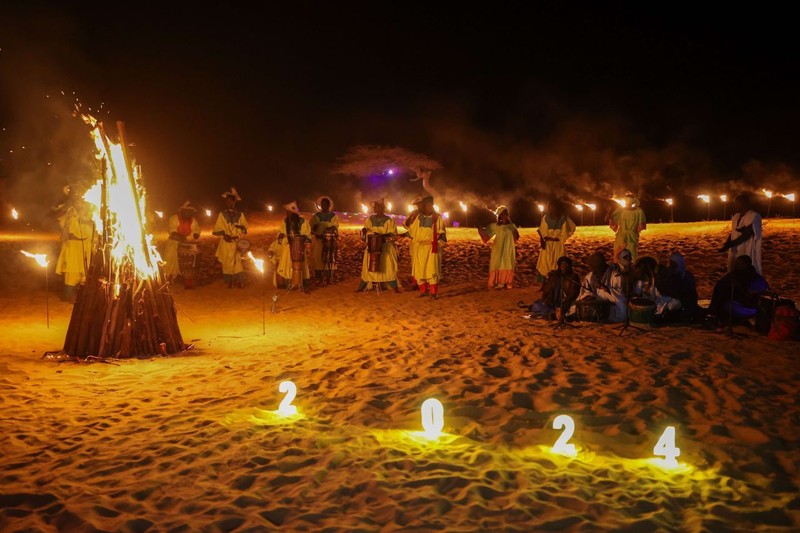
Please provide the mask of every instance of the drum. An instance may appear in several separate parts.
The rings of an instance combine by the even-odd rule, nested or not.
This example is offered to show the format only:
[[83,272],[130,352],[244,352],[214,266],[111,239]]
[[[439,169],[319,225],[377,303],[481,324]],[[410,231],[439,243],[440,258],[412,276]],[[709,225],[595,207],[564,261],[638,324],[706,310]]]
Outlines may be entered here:
[[321,262],[329,269],[334,269],[337,247],[338,230],[334,227],[329,227],[323,232],[322,241]]
[[237,241],[237,247],[240,252],[241,253],[245,253],[250,248],[251,244],[251,243],[248,239],[240,238]]
[[576,308],[579,321],[598,323],[608,318],[610,307],[609,302],[598,300],[591,298],[587,298],[576,302]]
[[288,239],[290,250],[290,256],[292,264],[292,285],[297,286],[302,286],[303,264],[305,253],[306,237],[301,235],[289,235]]
[[380,272],[380,262],[383,246],[383,234],[371,233],[367,235],[367,249],[369,258],[368,267],[368,272]]
[[630,311],[630,322],[648,324],[653,322],[655,315],[656,305],[654,301],[647,298],[634,297],[630,299],[629,305]]
[[796,308],[794,302],[789,299],[781,298],[771,295],[764,295],[759,298],[755,321],[755,328],[757,332],[763,335],[767,335],[771,329],[775,314],[777,308],[784,306]]

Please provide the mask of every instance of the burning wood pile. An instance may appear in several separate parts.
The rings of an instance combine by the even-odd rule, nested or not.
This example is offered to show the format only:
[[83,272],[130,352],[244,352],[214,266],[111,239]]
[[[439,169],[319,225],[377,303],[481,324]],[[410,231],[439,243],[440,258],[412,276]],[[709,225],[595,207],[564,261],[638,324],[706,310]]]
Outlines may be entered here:
[[139,168],[134,165],[127,152],[124,124],[117,121],[118,144],[107,138],[103,123],[84,115],[85,122],[90,125],[100,169],[100,177],[92,188],[85,194],[84,199],[95,207],[95,222],[97,245],[87,271],[85,284],[79,289],[64,344],[64,353],[73,358],[97,357],[101,359],[112,357],[121,358],[173,354],[184,349],[172,295],[163,279],[159,265],[160,257],[144,227],[145,199]]

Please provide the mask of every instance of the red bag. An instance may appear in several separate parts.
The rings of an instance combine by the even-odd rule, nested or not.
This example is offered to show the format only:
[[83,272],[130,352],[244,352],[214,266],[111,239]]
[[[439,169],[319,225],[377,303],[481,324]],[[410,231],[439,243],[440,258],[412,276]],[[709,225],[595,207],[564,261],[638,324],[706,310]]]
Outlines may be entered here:
[[800,328],[800,313],[794,305],[781,305],[776,308],[774,312],[772,323],[768,336],[769,339],[777,341],[788,341],[797,339]]

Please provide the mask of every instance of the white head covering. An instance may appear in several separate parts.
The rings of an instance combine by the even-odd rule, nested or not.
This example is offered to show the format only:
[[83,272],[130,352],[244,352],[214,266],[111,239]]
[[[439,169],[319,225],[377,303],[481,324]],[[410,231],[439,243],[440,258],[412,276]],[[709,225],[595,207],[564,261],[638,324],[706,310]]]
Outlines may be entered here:
[[300,214],[299,208],[295,200],[291,202],[283,205],[283,208],[288,211],[298,214]]
[[221,196],[226,199],[228,196],[233,196],[236,201],[241,201],[241,198],[238,193],[235,187],[231,187],[230,191],[223,192]]
[[495,216],[498,217],[499,217],[502,212],[505,211],[509,212],[509,216],[510,215],[510,211],[508,210],[507,206],[503,205],[501,205],[497,207],[495,211]]
[[321,211],[321,204],[323,199],[327,199],[330,203],[330,210],[332,211],[334,207],[334,203],[332,199],[330,197],[323,195],[324,196],[320,196],[315,202],[315,204]]

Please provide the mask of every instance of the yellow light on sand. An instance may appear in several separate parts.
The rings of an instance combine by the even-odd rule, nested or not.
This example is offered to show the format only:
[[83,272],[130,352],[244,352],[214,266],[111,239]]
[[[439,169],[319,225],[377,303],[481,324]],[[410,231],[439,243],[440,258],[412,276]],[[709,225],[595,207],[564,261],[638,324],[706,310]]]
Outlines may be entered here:
[[726,194],[722,194],[721,196],[720,194],[720,200],[723,202],[727,202],[728,198]]
[[206,209],[205,212],[205,213],[207,217],[211,217],[212,215],[212,211],[210,209]]
[[765,189],[762,189],[762,191],[768,199],[771,199],[773,195],[773,192],[769,190]]
[[162,219],[163,217],[163,212],[161,211],[155,211],[155,213],[158,217],[158,218]]
[[248,252],[247,256],[251,260],[258,271],[263,274],[264,272],[264,259],[260,259],[255,257],[252,253],[253,252]]
[[368,214],[369,212],[369,210],[368,206],[362,203],[361,205],[361,209],[364,214]]
[[36,254],[30,253],[22,249],[21,253],[26,256],[32,258],[42,267],[46,268],[48,265],[47,254]]
[[627,203],[625,198],[613,198],[613,201],[620,205],[622,207],[626,207]]
[[674,200],[671,198],[666,198],[665,201],[669,206],[673,206]]
[[661,456],[665,459],[658,461],[663,466],[669,468],[675,468],[679,466],[676,458],[680,455],[680,449],[675,446],[675,438],[676,432],[674,426],[667,426],[653,449],[653,454],[657,456]]
[[412,204],[408,204],[407,207],[407,212],[410,213],[414,211],[415,210],[415,206]]
[[595,211],[597,207],[597,205],[593,203],[587,203],[586,206],[593,211]]
[[441,212],[440,211],[440,207],[436,204],[434,204],[434,211],[437,213]]
[[543,213],[545,209],[545,207],[543,204],[539,203],[537,203],[537,208],[541,214],[542,213]]
[[573,457],[577,454],[576,445],[567,443],[574,433],[575,425],[574,420],[568,415],[557,415],[553,422],[553,429],[563,429],[564,430],[559,438],[553,446],[551,451],[558,454]]
[[18,220],[19,216],[19,215],[18,211],[14,208],[12,208],[11,213],[11,215],[14,220]]
[[279,391],[287,395],[284,398],[281,402],[278,409],[278,413],[283,416],[292,416],[297,414],[297,407],[291,404],[295,398],[297,393],[296,385],[291,381],[284,381],[279,384]]
[[575,204],[576,209],[579,211],[583,211],[583,205],[581,204]]
[[444,411],[443,406],[440,401],[434,398],[429,398],[424,401],[421,407],[421,420],[425,437],[431,440],[437,439],[442,433],[444,425],[444,420],[443,415]]
[[702,200],[706,203],[709,203],[710,201],[710,196],[708,195],[702,194],[704,195],[698,195],[697,198]]

